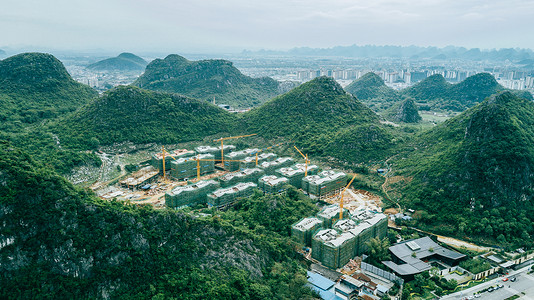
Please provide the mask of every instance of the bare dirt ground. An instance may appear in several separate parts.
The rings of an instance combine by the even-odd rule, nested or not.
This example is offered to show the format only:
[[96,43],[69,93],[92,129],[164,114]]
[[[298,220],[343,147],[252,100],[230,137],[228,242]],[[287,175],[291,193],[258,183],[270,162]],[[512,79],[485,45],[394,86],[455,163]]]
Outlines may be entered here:
[[[344,192],[343,197],[344,208],[345,208],[352,212],[356,210],[363,209],[367,209],[377,211],[381,211],[382,202],[378,196],[367,191],[363,190],[357,190],[350,188]],[[335,196],[325,199],[325,201],[332,204],[336,204],[340,202],[340,198],[339,195],[335,195]]]

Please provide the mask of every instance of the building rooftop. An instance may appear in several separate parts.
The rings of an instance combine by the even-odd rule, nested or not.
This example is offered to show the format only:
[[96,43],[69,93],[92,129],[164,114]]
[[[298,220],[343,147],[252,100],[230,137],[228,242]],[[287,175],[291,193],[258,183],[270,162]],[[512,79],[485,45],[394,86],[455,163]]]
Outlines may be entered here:
[[274,175],[270,175],[260,178],[261,182],[262,181],[266,184],[273,186],[279,184],[283,182],[286,182],[286,184],[289,180],[287,178],[283,177],[278,177]]
[[[175,149],[177,150],[169,151],[165,151],[167,152],[165,156],[169,156],[169,154],[176,157],[177,156],[190,155],[194,155],[195,153],[194,151],[185,149]],[[154,154],[154,157],[157,159],[161,159],[163,158],[161,152],[158,152]]]
[[289,157],[280,157],[273,161],[269,161],[263,162],[260,164],[261,167],[266,168],[271,166],[275,166],[286,162],[288,161],[292,161],[293,159]]
[[465,255],[445,248],[436,243],[429,237],[425,237],[417,239],[403,242],[394,245],[389,248],[390,252],[406,264],[399,264],[389,261],[382,262],[394,271],[401,275],[410,275],[419,273],[427,270],[431,268],[429,264],[424,262],[423,259],[435,255],[454,260],[463,259]]
[[330,245],[334,247],[338,247],[345,243],[346,242],[354,238],[355,237],[352,233],[348,232],[344,232],[336,237],[336,238],[325,242],[326,245]]
[[259,149],[255,148],[251,148],[253,149],[247,149],[239,151],[232,152],[225,155],[226,156],[229,158],[233,158],[242,156],[246,156],[251,155],[259,151]]
[[206,153],[204,154],[199,154],[195,156],[191,157],[184,157],[176,159],[171,161],[171,164],[180,164],[191,161],[195,161],[198,159],[214,159],[214,156],[211,154]]
[[194,184],[185,186],[179,186],[175,188],[169,192],[167,192],[169,195],[174,196],[178,195],[183,192],[189,191],[193,191],[204,188],[205,187],[211,185],[217,185],[217,182],[214,180],[203,180]]
[[322,221],[315,217],[309,217],[303,219],[294,225],[292,226],[295,228],[301,230],[308,230],[312,228],[316,225],[318,224],[322,224]]
[[332,205],[325,207],[322,211],[317,214],[317,216],[327,219],[334,217],[339,214],[340,207],[337,205]]
[[220,150],[220,145],[219,148],[211,146],[199,146],[195,148],[195,151],[199,152],[197,153],[211,152]]
[[255,173],[262,172],[262,170],[258,168],[247,168],[249,169],[244,169],[240,171],[229,173],[226,174],[220,177],[220,180],[225,181],[227,181],[232,179],[235,177],[244,177]]
[[231,187],[218,189],[213,192],[210,194],[214,197],[220,197],[226,194],[230,194],[238,192],[246,189],[252,187],[256,187],[258,186],[254,183],[250,182],[246,182],[242,183],[239,183]]
[[338,233],[333,229],[323,229],[316,233],[314,237],[313,238],[324,242],[332,240],[336,238]]
[[329,171],[324,171],[320,173],[317,175],[312,175],[305,177],[305,181],[306,180],[312,184],[318,185],[336,180],[337,180],[345,176],[346,176],[346,174],[342,172],[336,172],[331,170]]
[[343,220],[339,220],[334,224],[333,228],[338,229],[344,232],[348,231],[351,229],[352,229],[356,228],[357,224],[353,220],[349,219],[341,219]]

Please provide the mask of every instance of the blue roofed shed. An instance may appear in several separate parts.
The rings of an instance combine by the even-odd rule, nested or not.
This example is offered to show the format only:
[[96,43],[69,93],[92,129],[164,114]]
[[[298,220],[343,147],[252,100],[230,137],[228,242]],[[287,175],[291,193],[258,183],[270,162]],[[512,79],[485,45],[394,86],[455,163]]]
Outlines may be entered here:
[[318,292],[322,299],[329,300],[343,300],[343,298],[336,296],[334,292],[334,288],[335,282],[319,274],[313,272],[307,271],[309,286],[313,289]]

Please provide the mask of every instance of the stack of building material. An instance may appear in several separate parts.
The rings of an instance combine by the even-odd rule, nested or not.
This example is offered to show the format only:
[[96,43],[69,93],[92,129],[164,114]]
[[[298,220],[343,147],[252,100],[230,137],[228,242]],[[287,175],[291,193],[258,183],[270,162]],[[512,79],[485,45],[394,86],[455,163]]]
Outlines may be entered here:
[[[190,157],[195,155],[196,153],[194,151],[185,149],[175,149],[177,150],[170,151],[165,153],[165,167],[166,171],[170,170],[171,166],[170,165],[171,161],[175,160],[176,159]],[[159,170],[160,174],[162,174],[163,170],[163,156],[161,152],[159,152],[154,154],[153,153],[152,158],[150,164],[155,168]]]
[[265,174],[264,171],[258,168],[254,168],[250,169],[246,169],[239,171],[225,174],[218,179],[222,187],[228,187],[236,184],[240,182],[257,182],[259,178],[260,178]]
[[190,185],[184,186],[180,186],[175,188],[171,191],[165,194],[165,202],[167,207],[172,208],[177,208],[185,206],[193,206],[197,204],[202,204],[206,203],[207,194],[215,190],[220,187],[219,183],[214,180],[208,180],[206,181],[200,181],[196,183]]
[[254,155],[244,158],[242,162],[240,162],[240,167],[241,169],[245,168],[249,168],[256,167],[256,158],[257,160],[257,164],[259,165],[264,162],[273,161],[277,158],[277,155],[273,153],[260,153],[262,154],[257,154],[257,159],[255,153]]
[[[195,148],[195,151],[200,154],[209,154],[214,155],[214,159],[218,161],[222,160],[221,159],[221,148],[220,146],[216,147],[208,146],[200,146]],[[224,145],[224,153],[227,154],[231,153],[231,152],[235,151],[236,147],[233,145]]]
[[280,157],[272,161],[266,161],[259,164],[259,167],[263,169],[267,175],[275,175],[277,169],[287,167],[292,165],[294,161],[291,157]]
[[284,190],[284,186],[288,184],[289,182],[288,178],[282,177],[278,177],[274,175],[268,175],[261,177],[258,181],[258,187],[264,191],[266,193],[279,193],[283,191]]
[[[177,160],[171,162],[171,170],[170,174],[172,177],[177,179],[192,178],[197,176],[197,166],[199,166],[201,175],[214,172],[214,164],[215,166],[214,156],[210,154],[200,154],[196,156],[188,158],[181,158]],[[197,159],[199,160],[197,164]]]
[[[305,164],[295,164],[294,166],[277,169],[275,172],[276,175],[281,176],[288,178],[290,184],[298,188],[302,188],[302,180],[305,174]],[[308,165],[308,175],[313,175],[317,173],[318,169],[317,165]]]
[[253,194],[254,189],[257,188],[257,184],[250,182],[246,182],[240,183],[230,187],[218,189],[207,195],[207,202],[209,206],[213,206],[215,207],[222,208],[235,202],[239,198],[243,197],[247,197]]
[[253,148],[251,149],[247,149],[239,151],[232,152],[227,154],[228,153],[224,153],[224,160],[225,158],[224,167],[225,169],[231,171],[235,171],[240,169],[240,162],[234,160],[242,160],[258,152],[259,150],[260,149]]
[[346,186],[347,182],[347,177],[345,173],[330,170],[328,171],[324,171],[316,175],[308,176],[302,179],[302,188],[310,197],[315,198],[315,197],[322,198],[331,194],[339,191]]
[[309,217],[303,219],[296,223],[292,225],[291,230],[291,235],[293,239],[302,244],[307,246],[311,246],[311,241],[313,234],[317,231],[322,227],[323,221],[315,217]]

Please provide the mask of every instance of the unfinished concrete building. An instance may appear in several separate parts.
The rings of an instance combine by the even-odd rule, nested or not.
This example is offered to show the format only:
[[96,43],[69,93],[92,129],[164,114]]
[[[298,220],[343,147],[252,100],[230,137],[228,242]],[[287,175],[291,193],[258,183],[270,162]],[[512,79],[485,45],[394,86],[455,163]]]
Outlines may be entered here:
[[333,194],[341,191],[341,189],[345,187],[347,183],[347,177],[345,173],[331,170],[327,171],[323,171],[316,175],[308,176],[302,179],[302,188],[304,192],[308,194],[312,198],[317,198],[322,199]]
[[[214,155],[214,159],[218,161],[222,160],[221,159],[221,147],[219,146],[214,147],[212,146],[199,146],[195,148],[195,151],[200,154],[209,154]],[[231,153],[231,152],[235,151],[236,147],[233,145],[224,145],[224,153],[227,154]]]
[[125,179],[120,181],[119,183],[121,187],[130,189],[134,190],[139,189],[146,185],[156,181],[160,171],[151,166],[147,166],[133,173]]
[[263,162],[257,166],[263,169],[267,175],[275,175],[277,169],[278,169],[286,167],[293,165],[294,161],[291,157],[280,157],[272,161],[267,161]]
[[[335,204],[324,207],[317,215],[317,217],[323,221],[323,226],[326,228],[331,228],[334,222],[339,219],[339,217],[340,207]],[[349,214],[348,210],[344,209],[343,208],[342,218],[348,218]]]
[[257,184],[250,182],[242,182],[230,187],[218,189],[207,195],[207,204],[211,207],[216,207],[221,209],[233,204],[238,198],[247,197],[253,194],[255,188],[257,188]]
[[170,191],[165,194],[165,202],[167,207],[172,208],[178,208],[186,206],[193,206],[199,204],[205,204],[207,199],[207,194],[219,188],[220,186],[218,182],[214,180],[204,180],[193,184],[185,186],[179,186]]
[[[210,154],[200,154],[194,157],[182,158],[174,160],[170,163],[171,169],[170,174],[173,178],[178,179],[193,178],[197,176],[197,166],[200,170],[200,175],[202,175],[214,172],[214,164],[215,166],[214,156]],[[199,160],[197,164],[197,159]]]
[[273,153],[260,153],[262,154],[257,154],[257,158],[255,153],[253,156],[245,157],[240,163],[240,167],[241,169],[246,168],[252,168],[264,162],[270,161],[274,161],[277,157],[277,155]]
[[218,179],[222,187],[228,187],[236,184],[240,182],[258,182],[259,178],[265,175],[264,171],[258,168],[253,168],[249,169],[246,169],[239,171],[225,174]]
[[258,181],[258,187],[266,193],[279,193],[283,191],[285,186],[289,183],[288,179],[284,177],[278,177],[274,175],[268,175],[261,177]]
[[312,237],[318,230],[322,228],[323,221],[315,217],[309,217],[303,219],[292,225],[291,230],[291,235],[293,239],[302,244],[306,246],[311,247],[311,243]]
[[[288,178],[290,184],[297,188],[302,188],[302,180],[305,176],[306,169],[305,164],[296,164],[289,167],[283,167],[275,171],[275,175],[282,176]],[[318,170],[318,166],[314,165],[307,165],[307,171],[308,175],[312,175],[316,174]]]
[[242,160],[246,158],[251,156],[259,151],[259,149],[253,148],[251,149],[247,149],[239,151],[232,152],[227,154],[228,153],[224,153],[224,157],[225,161],[224,164],[224,168],[229,171],[235,171],[240,169],[240,162],[235,160]]
[[[176,149],[165,154],[165,166],[166,172],[170,171],[171,167],[171,161],[178,160],[176,159],[191,157],[196,154],[194,151],[185,149]],[[151,161],[151,165],[155,168],[159,170],[161,175],[163,171],[163,156],[161,152],[157,153],[153,154]]]

